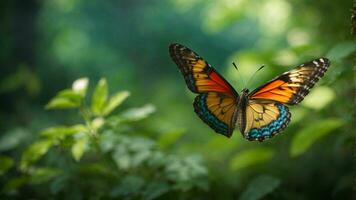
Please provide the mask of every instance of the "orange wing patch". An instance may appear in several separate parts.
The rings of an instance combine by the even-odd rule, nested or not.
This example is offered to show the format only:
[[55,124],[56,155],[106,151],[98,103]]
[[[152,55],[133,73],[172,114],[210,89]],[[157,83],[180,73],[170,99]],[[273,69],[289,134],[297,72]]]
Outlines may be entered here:
[[286,104],[293,105],[301,102],[318,80],[323,76],[330,64],[329,60],[325,58],[320,58],[301,65],[296,68],[285,73],[262,86],[250,93],[250,99],[255,99],[270,100]]

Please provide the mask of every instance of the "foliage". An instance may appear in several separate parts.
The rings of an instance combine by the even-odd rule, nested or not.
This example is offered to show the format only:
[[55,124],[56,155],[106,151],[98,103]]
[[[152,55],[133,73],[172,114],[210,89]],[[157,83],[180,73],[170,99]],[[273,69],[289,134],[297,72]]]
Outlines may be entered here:
[[[204,1],[200,0],[138,1],[113,0],[103,1],[56,0],[50,1],[1,1],[0,66],[0,199],[228,199],[354,199],[355,110],[355,6],[348,0],[333,1],[241,0]],[[191,48],[204,58],[239,91],[246,86],[251,90],[298,64],[320,57],[331,59],[331,66],[324,76],[299,105],[290,107],[292,118],[288,127],[279,135],[262,143],[245,141],[237,129],[229,139],[215,133],[194,114],[191,104],[195,96],[187,89],[179,71],[169,57],[168,46],[175,41]],[[246,81],[262,65],[266,66],[246,85]],[[238,73],[232,65],[232,61],[238,65]]]
[[[128,133],[132,122],[142,120],[155,111],[153,105],[147,105],[140,108],[129,109],[114,117],[109,116],[130,94],[126,91],[119,92],[109,97],[107,84],[105,79],[101,79],[97,85],[92,95],[91,107],[87,107],[86,98],[89,79],[81,78],[74,82],[72,88],[61,91],[46,105],[46,109],[77,109],[85,123],[67,126],[59,125],[47,128],[40,132],[40,137],[25,149],[19,162],[20,176],[12,178],[5,183],[2,192],[10,196],[22,186],[28,184],[35,186],[39,184],[54,195],[69,198],[73,196],[111,198],[120,198],[131,199],[135,198],[146,199],[154,199],[164,195],[176,195],[181,191],[188,192],[196,189],[205,191],[208,187],[207,171],[199,156],[182,156],[168,153],[161,150],[155,141],[146,137]],[[96,190],[86,191],[86,188],[94,187],[91,182],[83,183],[76,187],[77,191],[70,194],[66,194],[69,185],[75,185],[75,178],[100,176],[102,185],[98,184],[100,188],[105,187],[105,191]],[[0,158],[2,165],[0,173],[4,173],[12,167],[13,159],[4,156]],[[160,145],[164,146],[172,142],[174,138],[168,139],[161,139]],[[63,159],[48,161],[47,156],[58,157],[63,157]],[[64,170],[62,165],[68,165]],[[111,187],[106,186],[109,182]]]

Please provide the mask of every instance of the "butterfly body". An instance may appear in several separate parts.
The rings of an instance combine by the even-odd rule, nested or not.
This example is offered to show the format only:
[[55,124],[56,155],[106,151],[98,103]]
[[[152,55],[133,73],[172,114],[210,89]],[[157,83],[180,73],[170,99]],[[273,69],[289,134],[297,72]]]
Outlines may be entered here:
[[319,79],[323,76],[330,64],[329,60],[325,58],[317,59],[303,64],[291,70],[286,72],[251,92],[247,88],[242,90],[239,95],[232,86],[209,64],[195,52],[184,46],[179,44],[172,44],[169,48],[171,57],[182,73],[188,88],[193,92],[199,94],[195,99],[193,104],[194,110],[200,118],[214,130],[218,133],[231,137],[233,131],[237,125],[243,137],[249,140],[254,140],[263,141],[274,136],[282,131],[287,126],[290,121],[291,115],[287,105],[295,105],[302,101],[309,91]]

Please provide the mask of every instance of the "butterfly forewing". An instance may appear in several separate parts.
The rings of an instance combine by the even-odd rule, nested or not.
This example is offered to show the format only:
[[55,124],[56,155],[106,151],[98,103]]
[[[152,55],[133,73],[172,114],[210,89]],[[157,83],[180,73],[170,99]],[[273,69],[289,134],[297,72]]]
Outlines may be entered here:
[[281,75],[250,93],[250,98],[255,100],[259,99],[276,101],[284,104],[293,105],[297,104],[303,100],[310,90],[315,84],[324,74],[330,65],[330,61],[326,58],[321,58],[303,64]]
[[231,96],[236,97],[238,96],[237,92],[233,88],[215,69],[196,53],[188,48],[182,45],[178,44],[172,44],[169,48],[170,55],[173,60],[177,65],[183,75],[186,82],[187,86],[192,92],[197,93],[211,92],[212,91],[224,93]]

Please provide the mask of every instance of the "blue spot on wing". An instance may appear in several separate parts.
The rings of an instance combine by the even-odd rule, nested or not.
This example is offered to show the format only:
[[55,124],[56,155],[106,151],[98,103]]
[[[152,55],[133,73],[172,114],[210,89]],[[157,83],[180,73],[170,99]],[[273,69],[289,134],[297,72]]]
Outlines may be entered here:
[[260,128],[253,128],[247,133],[246,138],[246,139],[251,140],[257,140],[262,141],[267,138],[270,138],[277,134],[285,128],[288,124],[290,120],[291,115],[287,107],[282,104],[276,103],[275,105],[278,107],[279,111],[279,115],[277,119],[264,126]]
[[218,133],[222,134],[229,137],[231,136],[231,133],[229,133],[229,125],[221,121],[208,109],[208,104],[207,106],[206,99],[208,94],[206,93],[199,95],[195,98],[194,105],[193,103],[195,111],[200,118],[213,129]]

